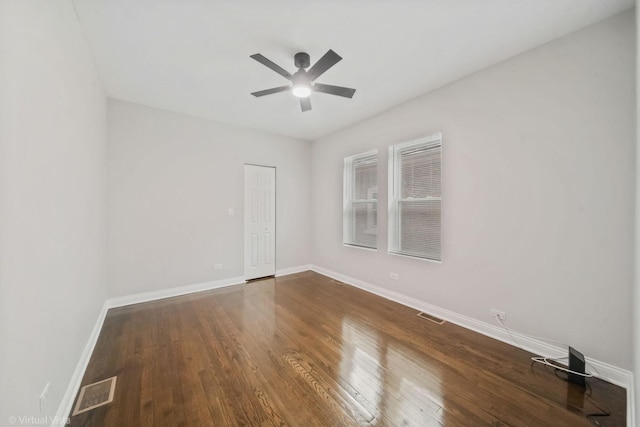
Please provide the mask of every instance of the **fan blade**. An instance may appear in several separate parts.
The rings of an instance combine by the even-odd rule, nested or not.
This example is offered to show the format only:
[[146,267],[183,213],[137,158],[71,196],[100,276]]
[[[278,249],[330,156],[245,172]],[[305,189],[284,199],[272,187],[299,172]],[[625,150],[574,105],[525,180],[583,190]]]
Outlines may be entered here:
[[319,92],[340,96],[350,98],[352,98],[356,90],[355,89],[344,87],[317,83],[313,85],[313,90]]
[[300,98],[300,103],[302,111],[303,112],[310,110],[311,110],[311,105],[309,96],[304,98]]
[[258,97],[281,92],[286,91],[291,89],[291,86],[287,85],[283,86],[264,90],[251,93],[253,96]]
[[291,81],[292,75],[284,69],[267,58],[260,54],[255,54],[250,56],[250,57],[288,79]]
[[343,58],[336,53],[331,49],[321,58],[307,71],[307,75],[311,81],[315,80],[317,78]]

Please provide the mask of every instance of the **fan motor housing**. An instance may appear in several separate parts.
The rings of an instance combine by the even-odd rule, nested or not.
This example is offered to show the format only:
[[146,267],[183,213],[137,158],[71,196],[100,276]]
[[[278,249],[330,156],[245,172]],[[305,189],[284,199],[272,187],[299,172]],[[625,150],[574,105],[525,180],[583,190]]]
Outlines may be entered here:
[[308,53],[302,52],[298,52],[300,53],[296,53],[294,57],[294,61],[295,67],[305,69],[309,67],[310,65],[310,57]]

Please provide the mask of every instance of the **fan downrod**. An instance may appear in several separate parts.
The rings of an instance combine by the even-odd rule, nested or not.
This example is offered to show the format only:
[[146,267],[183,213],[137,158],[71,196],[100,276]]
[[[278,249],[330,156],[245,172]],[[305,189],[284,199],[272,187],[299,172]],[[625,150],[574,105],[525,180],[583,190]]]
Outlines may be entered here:
[[295,54],[294,59],[294,65],[298,68],[307,69],[310,65],[310,57],[308,53],[302,52],[300,52]]

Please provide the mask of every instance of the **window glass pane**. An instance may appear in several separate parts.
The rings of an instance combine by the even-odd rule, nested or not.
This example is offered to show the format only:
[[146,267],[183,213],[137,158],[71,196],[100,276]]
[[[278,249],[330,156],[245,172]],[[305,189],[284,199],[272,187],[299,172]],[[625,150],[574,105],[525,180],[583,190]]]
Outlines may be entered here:
[[375,158],[355,163],[355,172],[354,170],[355,177],[354,200],[364,200],[377,199],[377,161]]
[[389,252],[399,254],[441,261],[441,134],[419,140],[395,145],[389,148]]
[[413,150],[401,153],[401,198],[406,199],[413,198],[440,197],[440,178],[441,174],[440,165],[440,146],[427,149]]
[[399,201],[399,208],[400,230],[400,252],[408,255],[419,256],[423,256],[430,259],[440,259],[440,247],[441,241],[440,232],[441,212],[439,199],[432,201]]
[[371,248],[377,248],[377,200],[378,196],[377,177],[377,151],[368,152],[345,158],[344,183],[344,191],[343,244]]
[[376,247],[377,235],[377,202],[372,203],[368,202],[366,203],[353,203],[354,225],[354,238],[353,243],[362,246],[374,248]]

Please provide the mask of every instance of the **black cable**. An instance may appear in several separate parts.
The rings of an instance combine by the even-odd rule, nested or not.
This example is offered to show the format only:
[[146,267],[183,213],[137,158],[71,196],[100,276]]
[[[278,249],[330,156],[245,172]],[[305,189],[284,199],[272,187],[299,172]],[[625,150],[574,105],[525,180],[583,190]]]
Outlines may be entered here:
[[[586,384],[587,391],[585,394],[591,404],[602,412],[588,413],[583,413],[587,419],[595,425],[601,425],[595,418],[603,417],[607,417],[611,416],[611,410],[607,408],[606,409],[599,405],[596,400],[592,396],[593,390],[590,384],[587,381]],[[554,368],[554,373],[557,378],[565,382],[569,383],[568,377],[568,373],[564,369],[560,368]],[[565,379],[557,374],[560,372],[567,375]],[[533,366],[537,363],[534,361],[532,361],[531,366],[533,372]],[[547,364],[542,366],[548,366]]]

